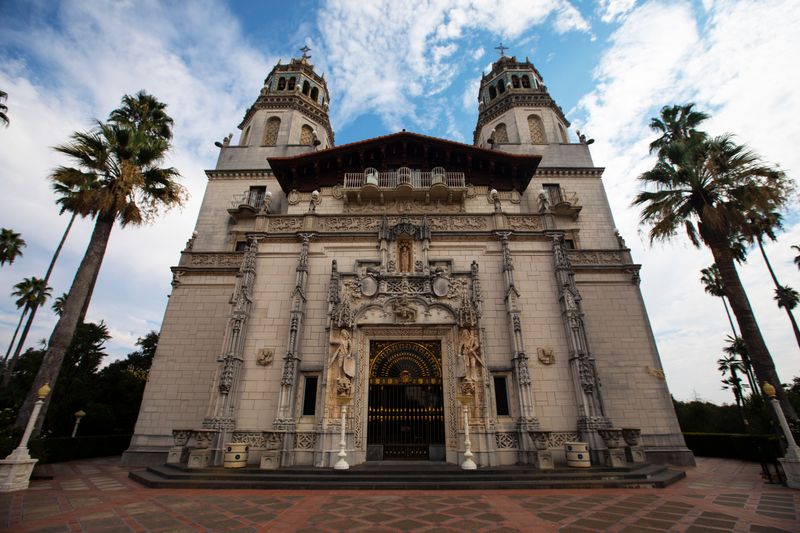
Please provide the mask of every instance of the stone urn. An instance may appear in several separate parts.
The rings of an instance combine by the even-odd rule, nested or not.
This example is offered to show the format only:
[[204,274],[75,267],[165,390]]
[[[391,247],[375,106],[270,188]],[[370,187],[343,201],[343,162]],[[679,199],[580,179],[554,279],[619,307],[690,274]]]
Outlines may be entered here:
[[173,430],[172,433],[175,447],[185,447],[192,435],[192,430],[182,429],[177,430]]
[[528,431],[533,441],[535,447],[537,451],[543,451],[548,449],[548,442],[551,432],[549,431],[542,431],[537,430],[533,431]]
[[598,432],[603,439],[606,446],[610,449],[619,448],[622,438],[623,431],[620,429],[599,429]]
[[622,428],[622,435],[625,441],[628,446],[638,446],[640,442],[641,434],[641,430],[633,428]]

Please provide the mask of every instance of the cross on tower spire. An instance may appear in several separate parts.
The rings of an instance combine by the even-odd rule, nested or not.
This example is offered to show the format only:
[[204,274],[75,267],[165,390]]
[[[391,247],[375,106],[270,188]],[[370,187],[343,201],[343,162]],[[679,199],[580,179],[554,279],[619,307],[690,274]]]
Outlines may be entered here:
[[306,45],[303,46],[303,47],[298,50],[303,53],[302,58],[305,59],[310,59],[311,57],[308,53],[311,49]]
[[497,48],[496,46],[495,49],[498,50],[499,50],[500,56],[503,57],[505,56],[504,51],[509,48],[504,46],[503,47],[502,41]]

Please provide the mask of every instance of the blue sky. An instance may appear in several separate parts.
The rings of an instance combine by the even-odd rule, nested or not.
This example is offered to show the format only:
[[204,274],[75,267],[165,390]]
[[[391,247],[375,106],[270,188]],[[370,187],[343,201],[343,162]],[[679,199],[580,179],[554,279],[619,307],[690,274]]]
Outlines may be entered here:
[[[170,271],[192,230],[205,186],[204,169],[214,168],[217,152],[212,143],[235,129],[274,63],[298,55],[298,47],[310,45],[313,64],[327,78],[332,98],[330,110],[337,145],[404,129],[470,143],[477,115],[477,82],[498,54],[494,48],[501,40],[511,54],[532,59],[573,125],[597,141],[591,148],[596,165],[606,167],[604,181],[618,226],[643,268],[642,286],[670,387],[676,397],[730,401],[730,392],[721,391],[715,364],[727,329],[721,302],[703,294],[698,271],[712,262],[708,252],[694,250],[681,237],[672,244],[651,247],[637,227],[637,212],[628,206],[636,188],[635,177],[653,163],[646,151],[652,136],[646,124],[662,105],[692,101],[713,115],[706,128],[714,134],[729,131],[796,177],[800,161],[792,136],[800,110],[800,76],[794,62],[800,49],[800,8],[795,1],[668,1],[602,0],[598,2],[453,0],[419,1],[180,2],[75,0],[56,1],[4,1],[0,23],[0,88],[8,93],[10,127],[0,131],[0,226],[15,228],[29,242],[22,259],[0,270],[0,346],[7,346],[18,317],[9,292],[22,277],[42,275],[67,219],[59,216],[45,176],[64,161],[51,150],[73,131],[90,128],[93,117],[104,119],[124,95],[145,88],[165,102],[176,123],[172,162],[180,171],[192,197],[184,208],[163,215],[154,226],[114,230],[88,318],[107,321],[113,337],[108,349],[115,358],[132,350],[137,337],[159,327],[170,288]],[[776,308],[761,258],[754,253],[741,274],[783,381],[800,374],[800,354],[784,314]],[[800,286],[789,245],[800,243],[797,210],[787,213],[786,231],[767,250],[784,284]],[[91,223],[77,224],[51,281],[56,295],[66,290],[87,244]],[[55,317],[49,311],[38,317],[28,344],[49,336]]]

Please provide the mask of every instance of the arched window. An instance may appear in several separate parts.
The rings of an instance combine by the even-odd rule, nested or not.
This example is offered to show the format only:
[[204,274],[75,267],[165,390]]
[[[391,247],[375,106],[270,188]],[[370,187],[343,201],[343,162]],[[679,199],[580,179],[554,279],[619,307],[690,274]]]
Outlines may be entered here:
[[310,96],[312,100],[316,101],[318,100],[318,97],[319,91],[317,87],[314,87],[311,89]]
[[267,121],[264,133],[262,145],[265,146],[275,146],[277,143],[278,132],[279,132],[281,121],[278,117],[270,117]]
[[512,75],[512,86],[515,88],[520,88],[520,80],[518,76],[514,75]]
[[528,123],[530,134],[532,144],[546,144],[547,142],[545,134],[543,120],[537,115],[530,115],[528,118]]
[[503,94],[505,91],[505,84],[503,80],[502,79],[498,81],[497,85],[497,89],[499,94]]
[[291,91],[295,89],[296,82],[296,78],[295,77],[291,77],[288,82],[288,86],[287,89]]
[[568,139],[567,134],[564,128],[560,123],[559,125],[559,129],[563,143],[569,143]]
[[489,86],[489,93],[490,99],[494,99],[497,95],[497,93],[494,87],[495,86]]
[[278,81],[278,85],[277,90],[284,90],[286,87],[286,81],[285,77],[280,77]]
[[504,123],[500,123],[495,126],[494,131],[494,139],[496,143],[505,143],[509,142],[509,140],[506,126]]
[[308,95],[310,91],[310,85],[308,81],[307,80],[303,82],[302,91],[302,92],[304,95]]
[[314,136],[313,130],[309,125],[304,125],[301,127],[300,142],[301,145],[312,145]]
[[251,126],[248,126],[244,131],[240,139],[240,145],[243,145],[241,146],[247,145],[248,140],[251,128]]
[[521,79],[522,87],[525,88],[530,88],[531,86],[529,77],[527,75],[523,75]]

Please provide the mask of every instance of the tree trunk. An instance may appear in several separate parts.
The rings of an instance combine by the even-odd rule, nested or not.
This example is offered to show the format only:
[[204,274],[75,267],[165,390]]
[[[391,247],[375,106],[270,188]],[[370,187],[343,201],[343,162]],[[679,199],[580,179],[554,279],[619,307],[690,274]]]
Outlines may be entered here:
[[701,236],[710,248],[721,275],[723,283],[723,288],[738,323],[741,335],[747,348],[749,357],[759,382],[767,381],[775,387],[780,404],[787,418],[796,419],[797,415],[789,401],[778,376],[771,356],[762,336],[743,286],[736,270],[727,238],[709,233],[701,222],[700,227]]
[[3,360],[3,365],[5,365],[8,360],[10,354],[15,342],[18,333],[25,316],[29,309],[27,305],[26,305],[23,310],[14,333],[10,344]]
[[[761,237],[757,236],[757,241],[762,255],[777,290],[780,292],[781,286],[768,259],[764,249]],[[800,330],[790,307],[785,302],[781,302],[785,305],[782,306],[786,311],[791,323],[798,347],[800,347]],[[778,292],[778,296],[782,293]]]
[[[77,271],[66,300],[63,312],[52,333],[40,367],[32,386],[19,412],[15,423],[16,427],[25,427],[31,414],[36,398],[36,391],[47,382],[54,390],[64,358],[77,326],[86,299],[91,289],[92,282],[101,266],[110,235],[114,222],[113,218],[107,219],[98,217],[85,254]],[[53,394],[52,393],[46,398],[36,425],[35,433],[39,433]]]
[[734,336],[734,338],[738,337],[738,334],[734,325],[729,308],[729,307],[726,300],[724,296],[721,297],[726,311],[726,314],[733,332]]

